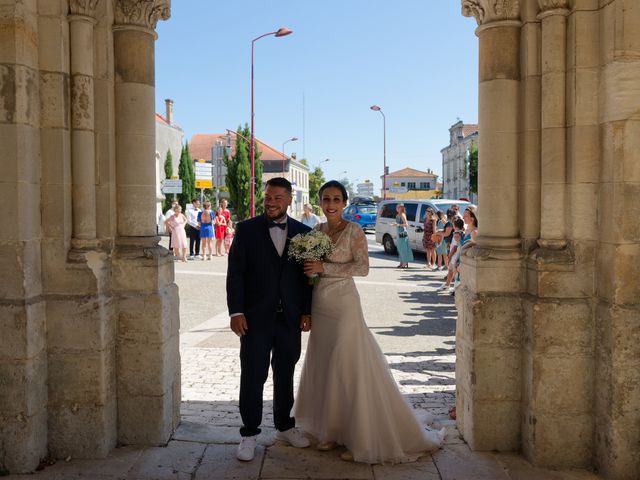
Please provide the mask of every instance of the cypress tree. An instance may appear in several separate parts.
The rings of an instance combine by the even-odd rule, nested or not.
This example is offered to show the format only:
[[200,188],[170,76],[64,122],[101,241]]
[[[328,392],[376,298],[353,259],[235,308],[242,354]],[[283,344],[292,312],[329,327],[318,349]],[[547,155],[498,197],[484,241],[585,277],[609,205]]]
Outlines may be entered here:
[[188,146],[185,144],[182,149],[178,171],[179,177],[182,181],[182,193],[178,195],[179,202],[185,211],[186,209],[186,205],[190,203],[196,194],[195,183],[195,175],[193,163],[189,151]]

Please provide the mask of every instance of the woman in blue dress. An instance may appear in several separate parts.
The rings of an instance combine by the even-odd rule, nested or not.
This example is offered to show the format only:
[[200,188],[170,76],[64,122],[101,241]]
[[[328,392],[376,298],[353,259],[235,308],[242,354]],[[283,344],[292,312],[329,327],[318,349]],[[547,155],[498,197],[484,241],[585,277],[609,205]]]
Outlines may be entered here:
[[396,208],[397,214],[396,221],[393,225],[397,227],[397,233],[396,244],[400,263],[396,268],[408,268],[410,261],[414,261],[413,253],[409,245],[408,236],[408,229],[407,231],[408,224],[404,204],[399,203]]
[[[203,243],[202,249],[203,257],[211,261],[213,250],[212,240],[213,236],[213,227],[212,225],[213,221],[211,207],[211,202],[205,202],[203,211],[198,213],[197,220],[200,227],[200,237]],[[209,253],[205,256],[207,248]]]

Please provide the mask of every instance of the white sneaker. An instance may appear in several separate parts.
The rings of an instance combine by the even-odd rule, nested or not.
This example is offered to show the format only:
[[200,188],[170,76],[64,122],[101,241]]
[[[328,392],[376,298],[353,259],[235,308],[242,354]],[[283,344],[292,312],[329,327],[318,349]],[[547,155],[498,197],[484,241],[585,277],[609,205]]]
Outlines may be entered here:
[[255,449],[257,441],[257,436],[252,436],[242,437],[240,444],[238,446],[236,456],[238,460],[243,461],[250,461],[254,459],[255,453]]
[[292,446],[299,448],[305,448],[309,446],[311,441],[306,437],[302,431],[296,428],[292,428],[285,431],[277,431],[275,436],[276,440],[284,441]]
[[197,259],[198,258],[200,260],[204,260],[204,256],[202,255],[198,255]]
[[443,283],[441,286],[436,289],[436,292],[438,292],[446,290],[448,288],[450,288],[445,284],[447,283]]

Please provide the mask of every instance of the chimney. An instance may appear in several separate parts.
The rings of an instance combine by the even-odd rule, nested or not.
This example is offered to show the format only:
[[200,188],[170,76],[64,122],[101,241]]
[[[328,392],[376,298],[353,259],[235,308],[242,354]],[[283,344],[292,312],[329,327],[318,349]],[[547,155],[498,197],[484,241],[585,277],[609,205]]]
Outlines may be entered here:
[[171,125],[173,124],[173,118],[172,120],[173,114],[173,100],[169,99],[165,99],[165,103],[166,109],[165,118],[168,124]]

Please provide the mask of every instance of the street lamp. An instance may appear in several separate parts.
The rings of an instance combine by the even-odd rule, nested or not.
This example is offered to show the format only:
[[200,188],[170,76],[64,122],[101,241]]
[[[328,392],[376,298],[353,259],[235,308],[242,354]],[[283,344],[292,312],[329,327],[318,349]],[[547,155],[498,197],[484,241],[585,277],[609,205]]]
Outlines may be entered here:
[[282,176],[285,177],[285,167],[286,155],[284,151],[285,145],[290,142],[294,142],[298,140],[298,138],[297,137],[293,137],[283,142],[282,147],[282,153],[283,157],[282,164]]
[[266,33],[257,37],[252,40],[251,51],[251,130],[250,153],[251,175],[250,208],[250,215],[252,218],[255,214],[255,159],[254,136],[254,47],[256,41],[267,36],[273,35],[277,37],[282,37],[290,34],[293,32],[285,27],[281,27],[277,31]]
[[331,160],[328,158],[325,159],[319,162],[316,166],[316,168],[319,168],[321,164],[327,162]]
[[383,120],[383,160],[384,164],[383,169],[383,199],[386,199],[386,191],[387,193],[386,184],[386,176],[387,172],[386,159],[386,118],[380,106],[374,105],[369,108],[374,111],[378,111],[382,114]]

